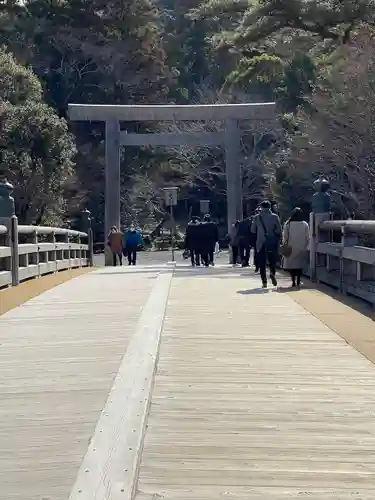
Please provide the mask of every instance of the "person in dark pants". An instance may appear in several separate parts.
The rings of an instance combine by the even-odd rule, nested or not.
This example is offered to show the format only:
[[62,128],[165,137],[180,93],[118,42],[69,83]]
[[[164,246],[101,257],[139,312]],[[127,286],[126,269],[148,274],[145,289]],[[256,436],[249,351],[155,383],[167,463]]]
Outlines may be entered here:
[[254,252],[253,263],[255,268],[254,272],[257,273],[259,272],[259,266],[257,250],[256,249],[256,244],[254,247]]
[[256,243],[257,259],[263,287],[267,289],[267,282],[266,267],[268,262],[270,270],[270,278],[273,285],[277,286],[276,271],[276,265],[278,257],[278,252],[282,230],[279,217],[275,214],[271,212],[271,205],[269,201],[264,201],[261,205],[261,211],[253,220],[251,231],[256,234]]
[[252,223],[251,219],[248,217],[239,223],[238,229],[239,239],[239,248],[240,256],[242,264],[242,267],[249,267],[250,254],[252,237],[251,228]]
[[251,238],[252,246],[254,250],[253,259],[253,264],[255,268],[255,273],[259,273],[259,267],[257,251],[256,244],[257,236],[256,232],[252,232],[254,230],[256,231],[256,226],[253,226],[253,222],[255,218],[261,211],[260,207],[258,207],[252,217],[251,234]]
[[123,235],[121,231],[118,230],[116,226],[112,226],[111,230],[107,238],[109,247],[112,253],[113,259],[113,266],[117,266],[117,261],[118,259],[120,264],[122,267],[123,238]]
[[236,220],[236,222],[232,227],[231,231],[229,235],[229,239],[232,253],[232,262],[233,266],[236,266],[237,264],[239,253],[239,245],[240,239],[239,234],[239,230],[238,230],[240,222]]
[[209,267],[209,247],[206,228],[204,223],[201,222],[197,227],[197,238],[196,247],[202,263],[205,267]]
[[203,224],[204,231],[203,238],[203,252],[206,256],[205,260],[210,265],[214,266],[214,258],[215,246],[219,239],[219,231],[216,223],[214,222],[209,214],[204,215]]
[[186,230],[185,241],[185,248],[189,251],[191,260],[191,264],[194,268],[194,266],[200,266],[200,253],[199,249],[200,245],[199,243],[200,233],[200,222],[199,217],[192,217],[192,221],[190,221]]
[[128,260],[128,265],[136,265],[137,259],[137,253],[140,248],[143,244],[143,241],[140,232],[136,230],[133,224],[125,233],[124,238],[124,247],[126,251]]

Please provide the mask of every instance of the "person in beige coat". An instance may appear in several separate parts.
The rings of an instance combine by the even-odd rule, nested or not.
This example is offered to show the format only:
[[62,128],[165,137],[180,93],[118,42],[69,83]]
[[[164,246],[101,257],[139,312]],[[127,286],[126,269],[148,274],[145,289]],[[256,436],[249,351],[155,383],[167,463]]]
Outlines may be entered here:
[[289,252],[284,256],[283,263],[283,268],[290,272],[293,287],[300,286],[302,272],[306,262],[308,248],[310,239],[309,226],[303,219],[303,211],[299,208],[295,208],[293,211],[291,216],[284,226],[283,231],[283,246],[289,247]]

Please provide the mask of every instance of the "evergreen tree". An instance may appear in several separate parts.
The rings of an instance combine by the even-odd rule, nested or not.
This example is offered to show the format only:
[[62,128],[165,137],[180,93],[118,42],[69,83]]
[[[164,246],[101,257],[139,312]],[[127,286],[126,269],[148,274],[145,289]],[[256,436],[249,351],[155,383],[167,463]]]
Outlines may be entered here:
[[[57,110],[59,115],[65,117],[69,103],[128,104],[156,103],[164,100],[168,90],[169,74],[165,61],[158,10],[150,0],[26,0],[21,4],[10,0],[2,2],[2,15],[0,19],[0,35],[3,42],[22,60],[31,66],[42,83],[46,101]],[[100,124],[83,124],[74,124],[78,150],[76,161],[77,184],[71,186],[70,196],[87,202],[98,225],[102,225],[104,208],[104,129]],[[136,150],[124,154],[123,169],[124,182],[130,182],[132,172],[142,161],[142,153]],[[127,124],[130,128],[135,129],[136,124]]]
[[64,184],[72,177],[75,148],[73,138],[68,132],[67,123],[56,115],[53,109],[42,102],[42,87],[36,76],[28,69],[17,63],[11,54],[0,50],[0,145],[1,151],[0,176],[6,177],[14,184],[17,213],[21,223],[39,223],[47,221],[61,221],[61,213],[64,208]]

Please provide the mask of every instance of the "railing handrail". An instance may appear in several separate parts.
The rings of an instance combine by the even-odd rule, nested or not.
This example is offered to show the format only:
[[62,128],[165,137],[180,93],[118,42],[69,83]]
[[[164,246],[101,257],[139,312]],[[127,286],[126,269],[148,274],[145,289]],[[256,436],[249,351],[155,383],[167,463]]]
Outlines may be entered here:
[[44,235],[67,235],[72,237],[76,237],[87,238],[88,234],[84,232],[79,231],[66,228],[50,227],[46,226],[24,225],[18,225],[18,230],[19,234],[27,235],[31,234]]
[[93,239],[90,221],[87,221],[88,232],[79,231],[68,228],[64,228],[30,225],[18,225],[17,216],[12,216],[5,218],[1,218],[0,235],[4,241],[0,247],[0,287],[11,285],[15,286],[24,280],[68,269],[93,265]]
[[340,230],[344,228],[347,232],[369,234],[375,234],[375,220],[326,220],[319,223],[319,228],[325,230]]
[[375,220],[332,220],[329,213],[310,214],[310,223],[311,233],[308,275],[314,280],[332,286],[342,293],[347,294],[363,299],[375,307],[375,249],[373,243],[375,232]]

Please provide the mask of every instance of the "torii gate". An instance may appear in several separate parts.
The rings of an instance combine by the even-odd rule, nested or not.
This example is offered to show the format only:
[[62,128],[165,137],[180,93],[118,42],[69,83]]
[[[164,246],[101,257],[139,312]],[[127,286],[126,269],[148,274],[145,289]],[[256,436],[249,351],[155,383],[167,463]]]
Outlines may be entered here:
[[[275,102],[264,103],[220,104],[192,105],[109,105],[69,104],[69,119],[77,121],[105,121],[105,234],[108,234],[111,226],[120,226],[120,150],[121,146],[155,146],[174,147],[182,145],[197,146],[223,146],[225,150],[227,191],[228,231],[236,220],[242,220],[243,216],[242,195],[242,180],[240,160],[241,144],[241,138],[238,124],[238,120],[252,120],[256,121],[273,120],[275,116]],[[215,133],[161,133],[135,134],[120,130],[120,123],[124,121],[138,122],[143,121],[224,121],[224,131]]]

